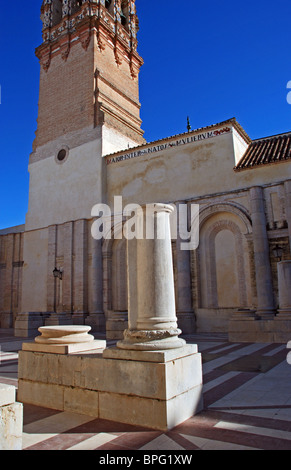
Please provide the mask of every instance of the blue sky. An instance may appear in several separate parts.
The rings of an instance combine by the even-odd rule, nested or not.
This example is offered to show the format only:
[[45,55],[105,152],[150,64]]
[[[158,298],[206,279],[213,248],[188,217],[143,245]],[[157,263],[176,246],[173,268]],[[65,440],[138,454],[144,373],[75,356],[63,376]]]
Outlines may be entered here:
[[[291,131],[291,105],[287,103],[287,84],[291,79],[291,32],[290,28],[291,0],[264,1],[260,0],[237,2],[226,0],[219,2],[212,0],[202,2],[193,0],[136,0],[140,22],[139,51],[145,62],[140,75],[140,93],[142,126],[147,142],[186,131],[187,115],[194,129],[235,117],[252,139],[285,132]],[[0,229],[24,223],[28,205],[29,176],[27,167],[36,128],[39,73],[39,64],[34,55],[35,48],[41,43],[40,0],[6,2],[1,0],[0,25],[0,80],[1,90],[0,123],[1,134],[0,149],[1,172],[0,183]]]

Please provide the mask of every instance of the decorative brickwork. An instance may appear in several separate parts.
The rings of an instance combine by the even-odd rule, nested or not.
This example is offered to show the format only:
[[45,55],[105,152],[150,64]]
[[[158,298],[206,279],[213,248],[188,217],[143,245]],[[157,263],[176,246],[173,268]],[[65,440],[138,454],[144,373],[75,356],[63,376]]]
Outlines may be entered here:
[[98,126],[105,123],[139,143],[143,142],[141,127],[138,80],[139,70],[143,62],[136,50],[137,46],[136,36],[138,20],[136,14],[134,1],[121,2],[117,0],[111,2],[111,7],[107,9],[105,0],[85,1],[80,2],[64,0],[44,0],[42,7],[43,35],[43,43],[36,49],[41,66],[38,125],[34,145],[34,150],[63,135]]

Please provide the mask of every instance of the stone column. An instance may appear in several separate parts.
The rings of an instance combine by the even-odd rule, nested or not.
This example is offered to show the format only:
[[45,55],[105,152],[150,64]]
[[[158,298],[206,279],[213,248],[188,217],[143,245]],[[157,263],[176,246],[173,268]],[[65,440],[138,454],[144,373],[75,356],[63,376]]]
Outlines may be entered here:
[[177,228],[176,251],[176,264],[177,272],[176,276],[177,302],[177,314],[179,327],[186,334],[190,334],[194,332],[195,324],[194,312],[192,306],[191,279],[191,271],[190,250],[181,250],[181,245],[182,241],[180,236],[179,225],[179,203],[177,203]]
[[82,219],[74,222],[74,251],[75,255],[74,262],[73,281],[74,303],[74,307],[72,320],[74,325],[80,324],[84,324],[85,318],[88,312],[87,291],[88,286],[87,283],[88,276],[87,269],[87,241],[88,237],[87,228],[87,221]]
[[48,258],[47,281],[47,312],[51,312],[51,313],[55,312],[56,308],[56,304],[55,281],[53,274],[53,270],[55,269],[56,265],[56,257],[57,235],[57,229],[55,225],[48,228]]
[[253,239],[256,275],[257,297],[258,301],[257,314],[263,319],[273,319],[276,312],[274,299],[271,267],[269,253],[269,245],[267,231],[267,224],[265,212],[264,201],[263,188],[259,187],[254,187],[250,189],[251,207],[251,211],[253,230]]
[[[67,324],[71,323],[71,275],[71,269],[68,268],[71,264],[72,252],[71,248],[72,242],[72,223],[70,222],[64,225],[64,238],[65,242],[64,257],[64,266],[61,267],[64,269],[64,280],[58,280],[54,278],[53,271],[55,267],[60,268],[60,266],[56,266],[57,248],[57,233],[58,229],[56,225],[48,227],[48,260],[47,283],[47,311],[49,315],[44,321],[44,325],[49,326]],[[62,300],[62,304],[58,306],[57,297],[57,293]]]
[[[155,351],[179,348],[185,346],[185,341],[178,337],[181,333],[177,326],[174,285],[173,265],[170,226],[170,215],[173,210],[171,206],[163,204],[152,204],[151,209],[143,207],[137,214],[137,223],[139,227],[143,226],[143,235],[140,239],[128,240],[128,277],[129,329],[124,332],[124,340],[117,343],[118,348],[122,349]],[[151,223],[155,225],[154,234],[150,240],[148,230]]]
[[90,306],[89,315],[85,320],[85,324],[91,326],[93,331],[105,331],[105,318],[103,308],[103,271],[102,248],[102,241],[98,240],[92,239],[92,248],[91,271],[91,283],[90,287],[91,295],[91,302]]
[[73,309],[73,285],[72,281],[73,277],[73,237],[74,239],[73,230],[73,222],[68,222],[63,225],[63,229],[64,249],[63,247],[64,257],[63,268],[64,274],[62,283],[63,285],[63,303],[62,307],[64,312],[71,314]]
[[278,276],[279,298],[279,312],[278,317],[291,319],[291,261],[283,261],[278,264]]
[[289,180],[284,183],[285,191],[285,197],[286,195],[285,204],[286,218],[288,225],[289,240],[290,252],[291,255],[291,180]]

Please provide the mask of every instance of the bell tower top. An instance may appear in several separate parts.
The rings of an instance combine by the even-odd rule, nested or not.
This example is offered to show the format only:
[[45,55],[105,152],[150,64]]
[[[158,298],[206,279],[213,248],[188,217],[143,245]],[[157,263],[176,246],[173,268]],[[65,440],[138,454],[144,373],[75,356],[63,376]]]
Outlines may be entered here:
[[107,27],[107,33],[114,37],[115,41],[119,39],[127,43],[128,48],[132,51],[136,51],[137,45],[138,18],[136,13],[135,0],[43,0],[41,11],[41,18],[43,25],[43,43],[46,44],[57,40],[65,35],[74,33],[80,24],[89,19],[92,27],[96,26],[97,32],[102,25]]
[[135,0],[43,0],[41,8],[42,32],[43,43],[35,50],[41,66],[38,123],[33,149],[34,153],[39,148],[60,138],[65,142],[68,135],[87,135],[90,129],[104,126],[115,129],[118,133],[129,138],[134,143],[144,143],[143,133],[141,129],[138,75],[143,62],[137,51],[138,18],[136,12]]

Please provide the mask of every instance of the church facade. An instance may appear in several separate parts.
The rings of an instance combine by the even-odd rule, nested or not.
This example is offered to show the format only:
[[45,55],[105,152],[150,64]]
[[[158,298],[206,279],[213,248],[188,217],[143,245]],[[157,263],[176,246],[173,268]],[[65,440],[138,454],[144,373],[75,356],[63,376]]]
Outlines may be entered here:
[[[196,250],[182,250],[180,239],[172,239],[177,319],[183,333],[247,331],[245,338],[255,340],[260,328],[278,326],[278,261],[291,260],[291,132],[252,141],[235,118],[203,128],[149,143],[145,141],[141,127],[138,77],[143,61],[137,51],[138,20],[134,0],[44,0],[41,9],[43,25],[43,43],[35,50],[41,67],[37,128],[29,163],[30,183],[28,212],[25,225],[0,231],[0,328],[14,328],[16,336],[32,336],[39,326],[70,323],[91,325],[94,331],[106,331],[107,337],[113,339],[120,338],[127,325],[127,263],[126,240],[122,237],[95,240],[91,232],[94,219],[91,208],[100,203],[107,204],[114,214],[116,197],[121,197],[124,205],[157,203],[199,205],[199,244]],[[290,328],[283,321],[280,328]]]

